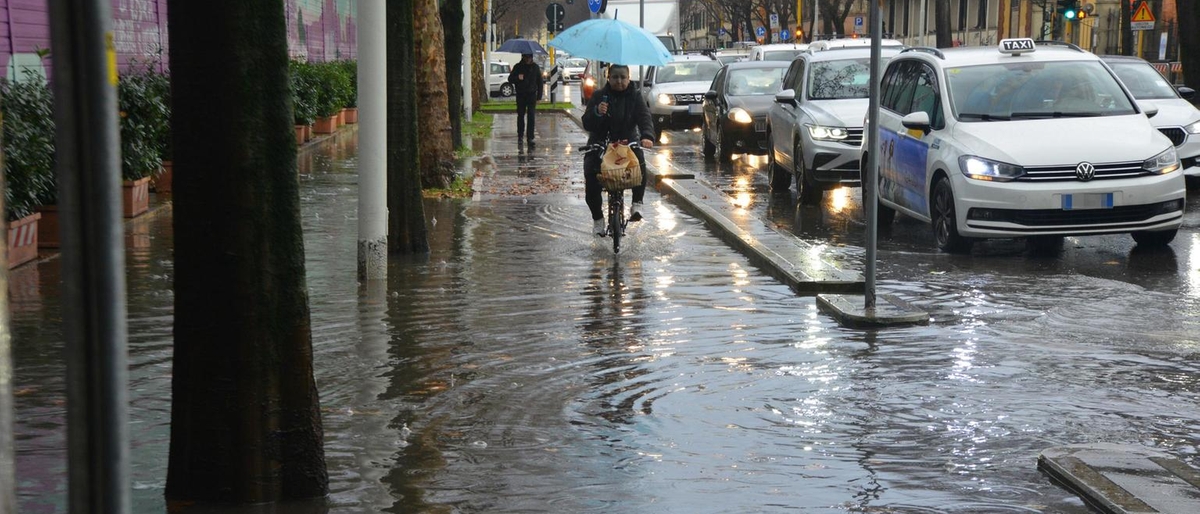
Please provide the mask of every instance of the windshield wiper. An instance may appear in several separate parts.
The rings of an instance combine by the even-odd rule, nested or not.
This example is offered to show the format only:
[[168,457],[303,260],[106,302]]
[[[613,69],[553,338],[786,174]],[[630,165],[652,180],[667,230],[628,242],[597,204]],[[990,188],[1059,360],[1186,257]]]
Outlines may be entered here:
[[1085,117],[1097,117],[1105,115],[1099,112],[1064,112],[1058,111],[1048,112],[1040,111],[1038,112],[1015,112],[1011,114],[1011,118],[1062,118]]
[[986,121],[1006,121],[1011,119],[1010,117],[1001,115],[995,115],[984,113],[960,113],[958,117],[966,119],[976,119]]

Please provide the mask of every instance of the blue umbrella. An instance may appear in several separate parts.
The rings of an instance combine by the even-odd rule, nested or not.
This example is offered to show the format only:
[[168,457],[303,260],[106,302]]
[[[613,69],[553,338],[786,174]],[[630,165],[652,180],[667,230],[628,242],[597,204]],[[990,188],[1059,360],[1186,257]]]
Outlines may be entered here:
[[503,52],[508,52],[522,54],[548,54],[542,46],[536,41],[525,39],[509,39],[502,44],[496,51]]
[[571,26],[547,44],[552,47],[569,53],[573,56],[627,65],[663,66],[670,60],[671,54],[657,36],[642,28],[620,20],[599,18],[584,21]]

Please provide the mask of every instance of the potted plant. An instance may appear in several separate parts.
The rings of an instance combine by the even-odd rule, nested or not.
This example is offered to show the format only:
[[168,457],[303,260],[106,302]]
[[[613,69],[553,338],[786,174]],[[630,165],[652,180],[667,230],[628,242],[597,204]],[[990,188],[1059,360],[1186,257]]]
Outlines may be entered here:
[[170,121],[171,116],[170,79],[169,71],[156,71],[152,65],[145,76],[150,95],[160,98],[164,108],[163,115],[152,118],[154,122],[158,124],[157,131],[161,137],[156,141],[161,164],[157,172],[153,175],[150,183],[151,189],[158,193],[171,193],[173,189],[173,165],[172,158],[173,152]]
[[[35,212],[35,208],[44,202],[53,204],[55,194],[53,96],[44,78],[27,72],[24,79],[18,82],[0,82],[0,109],[3,113],[3,123],[6,219],[9,223],[8,234],[9,268],[15,267],[36,258],[39,241],[39,221],[43,216],[41,212]],[[57,243],[57,223],[51,233],[53,241]]]
[[149,178],[160,169],[162,162],[162,144],[169,135],[169,114],[162,83],[164,77],[153,70],[152,66],[131,68],[130,73],[121,76],[118,85],[118,101],[121,138],[123,189],[123,210],[125,217],[135,217],[147,211],[149,206]]
[[339,66],[347,81],[343,94],[343,106],[342,113],[346,124],[356,124],[358,120],[357,97],[357,62],[353,60],[344,60],[339,62]]
[[293,60],[289,65],[289,83],[291,88],[297,145],[301,144],[312,138],[312,125],[316,117],[315,99],[316,93],[311,65],[305,62]]
[[336,63],[321,63],[312,65],[316,79],[315,96],[316,121],[314,125],[314,131],[319,134],[333,133],[337,127],[337,117],[343,105],[342,99],[345,83],[349,80],[336,69]]

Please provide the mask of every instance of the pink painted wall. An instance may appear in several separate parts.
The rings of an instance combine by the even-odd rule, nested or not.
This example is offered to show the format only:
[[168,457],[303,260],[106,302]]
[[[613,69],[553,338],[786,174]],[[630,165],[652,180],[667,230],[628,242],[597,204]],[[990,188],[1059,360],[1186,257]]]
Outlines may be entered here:
[[[292,57],[312,61],[323,61],[356,58],[356,9],[354,0],[285,0],[285,14],[287,21],[289,52]],[[156,60],[165,68],[168,60],[167,0],[111,0],[113,19],[112,25],[119,64],[122,70],[128,69],[130,62]],[[46,72],[37,51],[51,49],[48,4],[48,0],[0,0],[0,63],[7,77],[13,77],[17,69],[29,69],[44,76]]]

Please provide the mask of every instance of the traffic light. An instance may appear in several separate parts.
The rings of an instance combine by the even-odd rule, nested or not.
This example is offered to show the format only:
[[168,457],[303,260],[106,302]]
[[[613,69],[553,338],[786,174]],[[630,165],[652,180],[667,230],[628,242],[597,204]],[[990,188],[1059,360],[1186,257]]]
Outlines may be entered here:
[[1078,6],[1078,0],[1057,0],[1057,10],[1067,21],[1075,20],[1079,11]]
[[564,25],[561,21],[556,24],[553,22],[547,22],[547,31],[551,33],[558,33],[564,30]]

